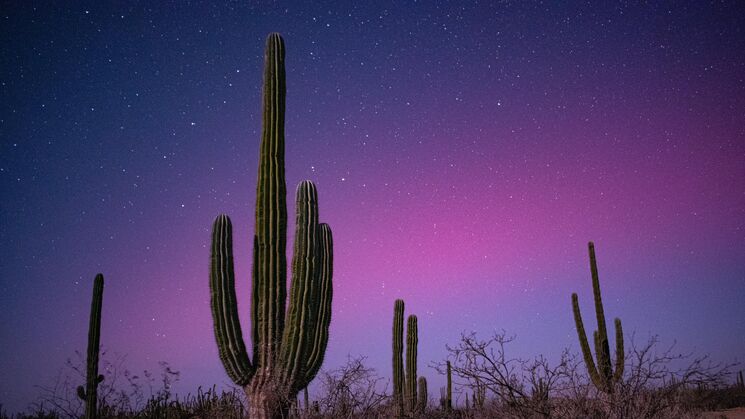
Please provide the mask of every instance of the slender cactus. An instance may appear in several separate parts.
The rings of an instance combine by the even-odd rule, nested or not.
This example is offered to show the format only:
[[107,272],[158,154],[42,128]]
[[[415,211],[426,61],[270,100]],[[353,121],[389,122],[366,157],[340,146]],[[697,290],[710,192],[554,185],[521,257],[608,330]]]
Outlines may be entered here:
[[473,403],[473,407],[477,409],[482,409],[484,405],[485,397],[486,399],[486,385],[482,383],[478,377],[475,379],[476,383],[472,399]]
[[403,395],[405,383],[403,360],[403,329],[404,307],[404,301],[398,298],[394,304],[393,333],[392,343],[393,345],[393,392],[394,414],[399,417],[403,415],[404,409],[404,402]]
[[418,398],[417,405],[417,409],[420,414],[424,414],[426,410],[428,402],[428,396],[427,381],[425,377],[418,377],[418,392],[417,394]]
[[450,361],[446,361],[446,365],[447,385],[446,389],[445,406],[446,410],[452,410],[452,378],[451,365]]
[[549,399],[549,388],[547,383],[541,378],[539,378],[538,382],[533,385],[532,392],[532,398],[535,403],[539,405],[544,405],[548,403]]
[[580,312],[577,293],[572,293],[572,304],[576,327],[581,348],[586,366],[593,384],[600,390],[607,393],[612,393],[614,384],[622,378],[624,367],[624,351],[622,325],[620,319],[615,318],[616,348],[615,373],[611,365],[609,344],[604,313],[601,296],[594,246],[593,242],[589,242],[588,246],[589,250],[591,273],[598,330],[593,334],[597,363],[597,368],[591,353]]
[[743,378],[743,372],[741,369],[738,373],[737,378],[737,387],[741,389],[745,389],[745,382]]
[[417,352],[418,338],[417,317],[414,315],[409,315],[407,322],[407,333],[406,356],[406,391],[407,409],[410,414],[416,411],[417,393]]
[[249,400],[249,416],[254,419],[285,417],[291,403],[316,375],[322,363],[328,341],[328,330],[331,318],[333,249],[331,229],[327,225],[318,223],[318,198],[315,185],[309,181],[300,182],[296,194],[296,225],[292,267],[293,278],[290,291],[289,307],[286,311],[286,244],[287,218],[284,164],[284,128],[285,94],[284,42],[279,34],[273,33],[267,37],[264,72],[262,135],[258,175],[256,207],[256,225],[253,243],[253,259],[251,321],[253,357],[249,358],[238,318],[232,245],[232,223],[226,215],[219,215],[213,224],[210,284],[214,330],[220,358],[229,377],[246,392]]
[[99,353],[100,345],[100,334],[102,302],[104,283],[104,276],[100,273],[95,276],[94,282],[89,325],[86,370],[86,384],[85,389],[82,385],[77,388],[77,393],[80,398],[85,401],[85,419],[95,419],[98,417],[97,406],[97,386],[104,380],[104,376],[98,374]]

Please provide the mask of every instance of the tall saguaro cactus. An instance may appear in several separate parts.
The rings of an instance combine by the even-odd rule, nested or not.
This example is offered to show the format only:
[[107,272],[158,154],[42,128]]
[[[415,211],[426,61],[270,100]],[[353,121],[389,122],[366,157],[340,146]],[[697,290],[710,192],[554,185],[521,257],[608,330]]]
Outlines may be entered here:
[[100,334],[102,302],[104,283],[104,276],[100,273],[95,276],[94,282],[89,325],[86,367],[86,387],[80,386],[77,389],[78,397],[85,401],[85,419],[97,419],[97,388],[99,384],[104,379],[103,375],[98,374],[99,353],[100,345]]
[[592,356],[585,331],[580,311],[577,293],[572,293],[572,303],[575,322],[579,340],[585,363],[592,382],[600,390],[607,393],[612,393],[614,384],[622,378],[624,367],[624,351],[622,325],[619,318],[615,318],[616,348],[615,373],[612,369],[609,344],[599,282],[594,246],[593,242],[589,242],[588,246],[589,250],[591,272],[596,315],[598,328],[594,333],[594,344],[597,361],[597,368]]
[[284,126],[285,94],[284,41],[278,33],[269,34],[266,42],[263,91],[263,117],[257,190],[255,232],[253,243],[252,297],[251,303],[252,359],[247,355],[237,311],[232,244],[232,223],[226,215],[219,215],[213,224],[210,278],[211,304],[215,335],[221,360],[230,378],[246,392],[249,400],[249,418],[286,418],[291,401],[316,375],[322,363],[328,340],[328,330],[331,318],[333,250],[331,228],[318,222],[318,200],[316,188],[311,181],[302,181],[296,191],[296,223],[289,307],[286,311],[286,239],[287,225],[286,192],[284,169]]
[[417,319],[416,315],[410,315],[407,320],[406,349],[406,364],[404,373],[403,352],[403,332],[404,300],[397,299],[394,304],[393,337],[393,393],[395,416],[403,416],[404,412],[411,415],[415,412],[417,400],[417,358],[418,330]]

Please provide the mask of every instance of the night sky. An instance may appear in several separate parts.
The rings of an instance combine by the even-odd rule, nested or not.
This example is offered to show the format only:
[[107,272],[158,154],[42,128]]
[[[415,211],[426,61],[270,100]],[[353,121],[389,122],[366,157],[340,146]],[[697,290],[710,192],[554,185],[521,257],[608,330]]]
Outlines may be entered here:
[[482,338],[501,328],[518,338],[509,348],[514,356],[546,355],[555,360],[563,347],[579,352],[570,305],[570,293],[577,291],[586,320],[594,329],[587,242],[595,241],[606,315],[623,319],[627,339],[655,334],[685,352],[708,353],[720,361],[745,360],[745,12],[741,2],[654,2],[650,5],[596,2],[347,2],[309,6],[308,2],[213,5],[199,4],[26,2],[16,1],[0,6],[0,306],[0,403],[11,411],[24,409],[76,351],[85,351],[93,277],[100,271],[106,276],[101,343],[108,351],[126,355],[129,370],[156,369],[159,360],[182,372],[177,392],[230,382],[218,359],[209,306],[208,272],[210,229],[214,216],[226,212],[233,220],[239,307],[245,332],[249,329],[251,246],[261,117],[260,104],[264,39],[269,32],[279,31],[285,38],[287,74],[286,155],[289,214],[294,214],[294,189],[303,178],[318,185],[321,221],[331,224],[335,245],[333,318],[324,368],[338,367],[350,355],[364,355],[383,377],[390,377],[393,300],[404,298],[407,312],[419,315],[419,373],[429,379],[432,397],[444,380],[426,365],[444,358],[446,344],[455,344],[462,331],[476,331]]

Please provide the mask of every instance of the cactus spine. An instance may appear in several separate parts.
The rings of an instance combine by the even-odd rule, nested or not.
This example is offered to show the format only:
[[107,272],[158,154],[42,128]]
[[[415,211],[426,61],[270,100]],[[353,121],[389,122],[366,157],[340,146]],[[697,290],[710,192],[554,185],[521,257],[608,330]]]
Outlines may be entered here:
[[104,379],[103,375],[98,374],[99,351],[100,345],[100,334],[102,303],[104,280],[103,274],[98,273],[95,278],[94,282],[89,325],[86,368],[86,385],[84,389],[82,385],[77,388],[77,393],[80,398],[85,401],[85,419],[95,419],[98,417],[97,412],[97,388],[99,384]]
[[219,215],[213,224],[210,279],[211,303],[215,335],[221,360],[229,377],[246,392],[249,400],[249,417],[254,418],[273,418],[286,416],[291,402],[300,390],[306,387],[320,369],[328,341],[328,329],[331,317],[333,249],[331,231],[327,224],[318,224],[318,200],[316,188],[311,181],[301,181],[296,194],[297,203],[295,239],[292,265],[293,274],[288,307],[286,311],[286,239],[287,225],[286,192],[284,169],[284,127],[285,93],[284,42],[278,33],[268,35],[265,53],[263,96],[263,115],[256,206],[256,224],[253,245],[252,300],[251,308],[253,356],[249,358],[243,339],[237,311],[232,246],[232,223],[226,215]]
[[425,377],[418,377],[418,392],[417,394],[418,398],[417,405],[417,409],[420,414],[424,414],[426,410],[428,402],[428,395],[427,382]]
[[585,331],[580,311],[577,293],[572,293],[572,304],[575,322],[579,340],[585,363],[592,382],[600,390],[607,393],[612,393],[614,384],[620,380],[623,374],[624,366],[624,351],[622,326],[619,318],[615,318],[616,348],[615,373],[611,365],[609,344],[599,283],[597,266],[593,241],[588,243],[591,273],[596,315],[598,326],[598,330],[594,332],[594,344],[597,361],[597,368],[592,356]]

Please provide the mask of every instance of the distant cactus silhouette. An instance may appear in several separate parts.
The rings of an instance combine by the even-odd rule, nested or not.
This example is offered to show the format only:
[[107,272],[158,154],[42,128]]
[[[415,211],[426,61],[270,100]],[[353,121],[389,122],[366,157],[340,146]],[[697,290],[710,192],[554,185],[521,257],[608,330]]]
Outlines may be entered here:
[[743,378],[743,372],[741,369],[738,373],[737,378],[737,387],[741,389],[745,389],[745,382]]
[[417,398],[417,361],[418,327],[416,315],[410,315],[407,320],[406,349],[406,365],[404,374],[403,355],[403,332],[404,300],[398,299],[394,304],[393,339],[393,364],[394,406],[397,416],[401,416],[405,413],[412,414],[416,410]]
[[263,98],[263,117],[256,204],[256,225],[253,246],[252,300],[251,309],[253,357],[249,359],[243,339],[237,311],[232,245],[232,223],[226,215],[219,215],[213,224],[210,284],[214,330],[221,360],[227,373],[236,384],[244,388],[249,400],[249,417],[258,419],[286,417],[291,403],[316,375],[322,364],[328,340],[328,330],[331,317],[333,249],[331,229],[325,224],[318,224],[318,200],[316,188],[312,182],[304,181],[297,187],[295,240],[292,265],[293,277],[290,291],[289,308],[285,311],[287,266],[285,253],[286,249],[287,217],[284,154],[285,72],[284,63],[284,42],[279,34],[273,33],[267,37],[265,56]]
[[89,326],[86,367],[86,387],[80,386],[76,389],[78,397],[85,401],[85,419],[95,419],[98,417],[97,413],[97,389],[99,384],[104,380],[104,376],[98,374],[98,369],[100,342],[100,330],[101,322],[102,300],[104,284],[104,279],[103,275],[98,273],[94,280]]
[[451,365],[450,361],[446,361],[446,370],[447,382],[445,398],[445,410],[452,410],[452,376]]
[[580,344],[587,370],[594,385],[600,390],[607,393],[611,393],[615,383],[622,379],[624,367],[624,350],[622,326],[619,318],[615,318],[616,342],[616,349],[615,372],[613,370],[611,364],[609,344],[604,313],[601,296],[594,246],[593,242],[589,242],[588,246],[589,250],[591,272],[596,315],[598,326],[598,330],[594,332],[594,342],[597,361],[597,368],[592,356],[586,335],[580,311],[577,293],[572,293],[572,304],[576,327]]
[[477,409],[482,409],[486,398],[486,385],[482,383],[478,377],[476,377],[475,382],[475,387],[472,399],[473,403],[473,407]]
[[418,395],[417,407],[418,413],[422,414],[426,411],[428,400],[428,395],[427,382],[425,377],[418,377],[418,390],[417,397]]

